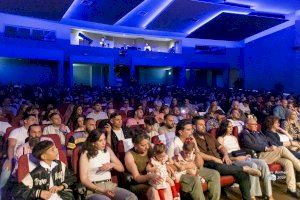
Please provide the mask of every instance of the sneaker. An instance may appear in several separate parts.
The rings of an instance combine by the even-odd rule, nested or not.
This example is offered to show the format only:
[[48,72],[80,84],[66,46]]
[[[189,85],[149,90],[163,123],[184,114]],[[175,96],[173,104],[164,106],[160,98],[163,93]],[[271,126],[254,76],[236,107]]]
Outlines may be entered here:
[[260,170],[252,168],[248,166],[244,166],[243,168],[245,173],[250,174],[248,175],[256,176],[260,177],[261,175],[261,174]]
[[292,190],[287,189],[287,194],[288,194],[296,198],[300,198],[300,195],[298,191],[297,193],[297,189],[295,192],[290,191]]

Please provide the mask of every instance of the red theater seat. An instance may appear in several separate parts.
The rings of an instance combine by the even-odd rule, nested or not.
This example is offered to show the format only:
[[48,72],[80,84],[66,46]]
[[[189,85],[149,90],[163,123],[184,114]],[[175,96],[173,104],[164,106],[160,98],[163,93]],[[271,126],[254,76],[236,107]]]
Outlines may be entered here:
[[283,170],[281,165],[277,163],[273,163],[268,165],[271,172],[282,171]]
[[59,136],[56,134],[50,134],[46,135],[42,135],[42,139],[43,137],[46,138],[50,138],[54,143],[57,149],[62,150],[62,146]]
[[65,145],[67,148],[68,143],[70,139],[74,134],[76,132],[72,132],[72,131],[68,133],[65,135]]

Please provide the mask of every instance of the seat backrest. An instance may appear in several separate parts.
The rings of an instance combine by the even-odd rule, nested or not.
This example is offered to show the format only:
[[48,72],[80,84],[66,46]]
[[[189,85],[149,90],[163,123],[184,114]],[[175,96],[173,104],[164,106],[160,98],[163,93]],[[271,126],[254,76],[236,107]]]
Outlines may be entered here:
[[127,113],[127,118],[133,118],[135,113],[135,111],[133,110],[128,110]]
[[161,142],[165,144],[166,144],[166,138],[164,134],[160,135],[157,135],[152,137],[151,139],[151,143],[155,144],[159,142]]
[[232,135],[236,137],[237,138],[239,138],[238,127],[236,126],[233,127]]
[[211,135],[215,138],[217,138],[217,134],[218,130],[217,128],[212,128],[210,131],[210,135]]
[[59,135],[55,134],[50,134],[46,135],[42,135],[41,138],[44,138],[42,137],[46,138],[50,138],[54,143],[57,149],[62,150],[62,145],[60,140]]
[[79,175],[78,171],[79,167],[79,161],[81,150],[81,146],[76,146],[76,147],[73,151],[72,155],[71,160],[72,169],[74,173],[75,174]]
[[134,147],[133,146],[132,140],[133,139],[129,138],[124,140],[118,141],[117,146],[117,150],[116,154],[120,161],[124,164],[125,153]]
[[[28,173],[29,173],[35,168],[39,161],[30,154],[25,154],[21,156],[20,157],[18,161],[18,167],[17,172],[18,182],[21,182],[25,177]],[[58,159],[62,162],[67,165],[67,159],[66,155],[63,150],[58,150]]]
[[70,131],[72,132],[67,133],[65,136],[65,145],[67,148],[68,143],[70,139],[74,134],[74,132]]

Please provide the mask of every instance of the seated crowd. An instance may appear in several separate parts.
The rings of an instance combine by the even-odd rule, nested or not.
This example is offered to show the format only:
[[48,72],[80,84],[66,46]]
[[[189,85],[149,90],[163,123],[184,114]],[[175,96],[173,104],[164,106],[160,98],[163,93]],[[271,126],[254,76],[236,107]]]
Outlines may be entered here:
[[273,165],[280,164],[280,170],[284,172],[288,195],[300,198],[300,129],[298,97],[294,95],[285,96],[280,94],[241,90],[221,90],[209,88],[187,88],[147,85],[124,88],[92,88],[78,85],[73,88],[8,85],[4,86],[0,85],[0,133],[2,137],[2,152],[3,163],[0,180],[0,199],[7,199],[100,199],[134,200],[141,199],[157,200],[186,199],[202,200],[207,199],[218,200],[221,196],[221,188],[235,184],[239,186],[242,199],[253,200],[259,197],[274,199],[272,191]]

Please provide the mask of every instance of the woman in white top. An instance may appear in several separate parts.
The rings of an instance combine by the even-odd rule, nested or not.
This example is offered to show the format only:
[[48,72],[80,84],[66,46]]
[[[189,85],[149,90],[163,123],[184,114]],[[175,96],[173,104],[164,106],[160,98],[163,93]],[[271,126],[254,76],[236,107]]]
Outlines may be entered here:
[[87,187],[87,199],[92,200],[108,200],[112,199],[119,200],[137,200],[136,195],[129,191],[125,189],[117,187],[117,185],[111,181],[111,170],[113,169],[119,172],[124,172],[124,168],[122,164],[119,159],[115,156],[114,152],[106,145],[106,141],[105,132],[96,129],[91,132],[83,146],[82,152],[80,159],[79,165],[80,169],[80,180],[83,185]]
[[[272,195],[272,191],[271,180],[269,179],[270,175],[269,167],[268,166],[264,160],[251,158],[251,156],[250,155],[246,155],[246,151],[243,156],[243,154],[236,137],[232,135],[233,127],[232,123],[228,120],[226,120],[221,122],[219,129],[219,133],[220,137],[218,137],[218,142],[225,147],[228,152],[231,156],[231,160],[233,160],[235,165],[244,166],[248,166],[252,168],[259,169],[261,172],[261,176],[263,180],[263,187],[264,185],[263,195],[269,199],[274,199]],[[255,176],[250,176],[251,188],[250,192],[251,196],[251,199],[255,199],[256,196],[261,196],[262,192],[260,184],[259,177]],[[240,155],[236,155],[236,154],[240,153]]]

